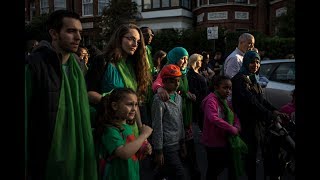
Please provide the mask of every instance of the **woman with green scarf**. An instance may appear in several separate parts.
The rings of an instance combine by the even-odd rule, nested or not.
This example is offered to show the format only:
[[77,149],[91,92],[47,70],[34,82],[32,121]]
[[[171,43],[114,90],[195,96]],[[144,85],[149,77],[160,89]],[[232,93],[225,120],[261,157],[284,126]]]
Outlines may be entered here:
[[218,75],[214,77],[213,81],[214,89],[211,85],[211,93],[204,98],[201,105],[204,113],[204,120],[203,131],[201,139],[201,143],[206,147],[208,166],[206,176],[206,180],[216,180],[225,167],[228,167],[228,174],[229,180],[233,180],[245,174],[244,173],[244,162],[242,161],[242,157],[247,151],[247,146],[241,139],[239,136],[240,128],[240,123],[237,117],[234,113],[231,107],[231,104],[227,102],[227,98],[231,93],[232,84],[230,78]]
[[[241,136],[248,146],[248,153],[246,157],[246,167],[248,178],[249,180],[256,179],[256,157],[258,146],[264,146],[265,131],[272,121],[279,115],[283,117],[287,116],[281,113],[268,101],[263,96],[262,88],[258,82],[260,63],[260,55],[255,51],[248,51],[244,54],[242,67],[241,67],[239,72],[232,78],[232,101],[234,109],[238,116],[242,125]],[[264,167],[266,168],[270,167],[270,169],[265,169],[265,174],[270,174],[272,180],[273,178],[277,179],[280,174],[280,164],[276,162],[277,160],[277,156],[273,156],[276,157],[272,160],[269,158],[265,158],[264,163]],[[267,165],[267,161],[274,161]]]
[[[109,93],[116,88],[123,88],[121,87],[131,88],[136,92],[138,96],[139,102],[143,102],[146,97],[148,85],[152,82],[151,80],[152,78],[149,72],[146,56],[145,46],[142,33],[138,26],[131,24],[123,24],[114,32],[107,45],[104,52],[101,56],[104,58],[105,64],[104,70],[101,81],[101,89],[100,93],[93,91],[88,91],[89,99],[95,99],[93,104],[97,104],[101,99],[101,97]],[[140,115],[140,111],[138,110],[135,120],[127,123],[132,125],[131,127],[136,137],[138,136],[139,132],[138,127],[142,126]]]
[[[189,91],[189,86],[187,77],[187,73],[188,69],[187,67],[189,55],[186,49],[182,47],[176,47],[168,52],[167,57],[167,64],[174,64],[179,66],[182,74],[180,81],[180,84],[177,91],[181,95],[182,99],[182,108],[183,120],[185,131],[185,142],[187,150],[187,158],[186,156],[187,163],[191,170],[192,174],[192,179],[198,179],[200,175],[197,163],[194,143],[192,125],[192,105],[196,100],[196,96]],[[157,92],[160,97],[163,101],[167,101],[169,98],[167,91],[163,87],[161,76],[159,75],[153,83],[152,88],[154,92]],[[161,70],[160,73],[161,75]]]

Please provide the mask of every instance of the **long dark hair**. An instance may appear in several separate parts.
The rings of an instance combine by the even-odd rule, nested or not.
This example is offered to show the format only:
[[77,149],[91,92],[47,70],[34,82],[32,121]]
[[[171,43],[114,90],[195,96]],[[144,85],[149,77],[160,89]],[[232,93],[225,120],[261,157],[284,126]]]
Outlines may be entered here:
[[124,130],[121,124],[121,123],[116,116],[115,117],[116,112],[112,107],[112,103],[122,101],[128,94],[132,94],[136,95],[136,92],[130,88],[115,88],[109,95],[103,96],[101,100],[98,105],[97,110],[95,125],[94,124],[95,130],[95,139],[100,140],[105,128],[109,126],[112,126],[117,128],[121,131],[123,131]]
[[140,36],[141,42],[138,46],[136,51],[132,56],[130,55],[129,54],[127,58],[133,61],[133,65],[134,67],[137,84],[138,84],[137,89],[137,94],[140,100],[144,100],[143,99],[146,93],[147,95],[148,85],[152,83],[152,79],[151,75],[149,71],[149,67],[147,63],[147,60],[144,40],[143,35],[139,27],[133,24],[122,24],[113,34],[110,39],[104,51],[106,58],[110,59],[111,64],[112,63],[117,64],[123,56],[124,52],[122,48],[122,39],[125,34],[129,32],[130,29],[136,29],[138,32]]

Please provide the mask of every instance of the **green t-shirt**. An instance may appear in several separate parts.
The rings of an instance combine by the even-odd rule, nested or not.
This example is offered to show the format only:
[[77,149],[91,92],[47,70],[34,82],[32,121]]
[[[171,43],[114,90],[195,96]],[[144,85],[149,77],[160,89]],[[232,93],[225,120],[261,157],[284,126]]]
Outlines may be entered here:
[[[106,176],[102,179],[105,180],[105,179],[112,180],[118,180],[122,179],[129,180],[140,180],[139,171],[139,161],[136,155],[133,155],[132,157],[126,160],[116,157],[111,160],[111,162],[108,162],[104,173]],[[135,140],[135,136],[133,134],[132,130],[129,125],[125,124],[123,126],[125,131],[121,132],[118,128],[114,127],[107,127],[102,137],[102,147],[101,152],[105,152],[108,154],[112,154],[113,156],[114,151],[120,146],[133,141]]]

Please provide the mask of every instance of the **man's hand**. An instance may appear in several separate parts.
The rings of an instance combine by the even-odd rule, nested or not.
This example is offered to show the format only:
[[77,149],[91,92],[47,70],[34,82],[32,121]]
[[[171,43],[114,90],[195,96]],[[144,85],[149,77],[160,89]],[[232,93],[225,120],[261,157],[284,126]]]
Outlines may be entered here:
[[187,98],[193,101],[196,101],[196,95],[191,93],[192,92],[187,92]]

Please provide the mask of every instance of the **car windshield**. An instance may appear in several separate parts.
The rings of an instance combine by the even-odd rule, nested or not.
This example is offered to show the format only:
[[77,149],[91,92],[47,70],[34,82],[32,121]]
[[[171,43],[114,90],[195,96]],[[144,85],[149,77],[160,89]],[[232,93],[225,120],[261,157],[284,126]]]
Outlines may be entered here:
[[282,63],[281,62],[270,78],[270,80],[284,83],[295,84],[295,64],[293,63]]
[[284,83],[295,84],[295,63],[293,62],[278,62],[276,63],[262,63],[261,66],[259,74],[262,76],[266,77],[269,80]]

